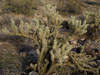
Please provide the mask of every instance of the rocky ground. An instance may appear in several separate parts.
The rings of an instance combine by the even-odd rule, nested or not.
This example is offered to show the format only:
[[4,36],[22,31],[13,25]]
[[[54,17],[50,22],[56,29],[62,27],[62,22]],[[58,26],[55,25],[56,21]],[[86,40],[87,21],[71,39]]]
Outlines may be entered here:
[[21,71],[21,63],[20,58],[17,52],[17,48],[12,44],[5,42],[0,42],[0,75],[20,75]]

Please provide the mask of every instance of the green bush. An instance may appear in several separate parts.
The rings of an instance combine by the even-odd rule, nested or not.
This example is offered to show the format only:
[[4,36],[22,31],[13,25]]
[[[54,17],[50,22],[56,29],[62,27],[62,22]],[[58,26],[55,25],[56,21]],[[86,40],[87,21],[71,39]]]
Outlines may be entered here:
[[12,12],[20,14],[30,15],[34,14],[34,9],[36,9],[39,3],[39,0],[4,0],[2,9],[4,13],[5,12]]

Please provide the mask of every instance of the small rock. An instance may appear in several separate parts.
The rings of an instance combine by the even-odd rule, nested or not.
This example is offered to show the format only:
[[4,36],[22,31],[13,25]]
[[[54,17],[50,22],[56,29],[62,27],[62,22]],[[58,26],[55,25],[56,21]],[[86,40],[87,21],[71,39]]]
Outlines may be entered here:
[[36,72],[30,72],[29,75],[38,75],[38,73]]
[[77,45],[77,43],[78,45],[77,40],[71,40],[70,43],[74,45]]

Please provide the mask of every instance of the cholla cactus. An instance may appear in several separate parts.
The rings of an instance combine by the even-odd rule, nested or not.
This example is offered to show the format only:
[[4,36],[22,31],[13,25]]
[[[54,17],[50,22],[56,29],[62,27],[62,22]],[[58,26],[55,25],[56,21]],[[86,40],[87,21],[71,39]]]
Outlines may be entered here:
[[[97,66],[96,62],[94,61],[96,59],[92,57],[91,55],[86,55],[85,53],[80,53],[80,54],[78,54],[74,52],[71,52],[69,58],[71,60],[71,63],[70,64],[72,64],[70,67],[73,67],[74,66],[74,69],[76,66],[77,70],[85,72],[87,71],[87,72],[91,72],[94,73],[94,74],[99,75],[99,67],[93,67],[91,65]],[[72,66],[72,65],[74,65]]]
[[60,16],[59,12],[56,11],[57,6],[56,8],[56,6],[52,6],[51,4],[47,5],[46,4],[45,12],[47,16],[48,20],[48,24],[55,25],[60,25],[62,22],[63,21],[61,15]]
[[[10,31],[5,28],[6,29],[6,33],[10,35],[14,35],[21,36],[28,38],[29,38],[35,41],[35,42],[38,46],[37,51],[38,55],[38,59],[37,66],[36,65],[38,72],[38,74],[41,75],[47,74],[47,75],[53,71],[53,69],[60,65],[60,66],[63,65],[63,62],[67,61],[68,57],[68,53],[70,52],[73,47],[72,44],[71,46],[67,40],[65,44],[64,42],[66,41],[62,42],[64,41],[60,41],[65,39],[57,39],[57,37],[56,36],[59,31],[56,30],[56,28],[54,28],[51,26],[39,25],[35,25],[33,26],[34,28],[32,29],[32,25],[25,23],[24,24],[23,20],[19,26],[19,28],[15,25],[13,19],[12,21],[13,25],[12,26],[13,29]],[[48,69],[48,67],[51,63],[51,65]],[[4,28],[3,31],[5,32]],[[25,25],[27,26],[24,26]]]
[[[60,26],[60,24],[62,20],[60,22],[59,14],[54,11],[53,13],[54,8],[50,5],[47,5],[48,9],[47,11],[48,13],[47,18],[47,22],[44,21],[42,17],[41,17],[38,19],[33,19],[33,23],[25,23],[22,21],[21,21],[19,26],[16,26],[14,21],[12,18],[11,23],[11,30],[6,29],[8,28],[2,29],[2,33],[3,32],[9,35],[14,35],[21,36],[34,40],[37,46],[38,60],[36,64],[31,64],[31,68],[32,67],[34,71],[37,71],[39,75],[47,75],[51,74],[54,70],[56,68],[63,65],[63,66],[68,65],[72,66],[71,65],[67,63],[69,62],[70,64],[69,57],[70,53],[73,47],[73,45],[72,45],[68,42],[69,41],[63,38],[57,38],[57,36],[59,32],[59,30],[58,30]],[[79,30],[78,30],[75,28],[71,27],[75,32],[79,33],[79,31],[81,31],[81,34],[85,33],[86,31],[84,32],[85,28],[86,30],[87,24],[84,28],[85,23],[81,24],[81,22],[80,21],[72,20],[70,21],[72,22],[69,21],[72,26],[77,27],[79,26]],[[84,64],[88,62],[86,62],[81,62],[81,64]],[[73,26],[77,24],[78,26]],[[50,10],[49,7],[50,6],[51,8]],[[88,68],[88,64],[86,64],[87,66]],[[81,29],[83,28],[83,30],[80,30]],[[76,24],[73,23],[77,22],[76,23]],[[79,62],[81,60],[80,58]],[[82,25],[80,26],[78,25]]]
[[[50,28],[48,27],[44,27],[44,29],[40,28],[39,33],[38,39],[39,37],[40,39],[40,45],[41,45],[39,49],[37,50],[38,52],[39,57],[38,60],[38,65],[39,74],[43,74],[41,73],[46,74],[48,75],[51,71],[52,73],[53,69],[60,65],[64,65],[61,63],[63,63],[68,60],[68,54],[71,50],[73,47],[74,46],[70,45],[66,40],[66,43],[65,43],[61,41],[58,41],[62,39],[57,39],[56,37],[56,33],[53,32],[55,32],[55,28],[52,33],[50,30],[51,30],[51,26]],[[49,66],[47,73],[43,71],[45,70],[44,69],[48,68],[47,67],[46,65],[43,69],[43,66],[40,65],[44,65],[41,63],[48,63],[46,62],[49,61],[48,65],[51,64],[50,68]],[[39,67],[42,67],[42,69],[40,68]],[[49,58],[50,60],[48,60]],[[46,61],[44,61],[45,59]],[[51,63],[50,62],[51,60]]]
[[[98,67],[95,61],[94,62],[95,58],[96,57],[92,57],[91,55],[84,54],[86,53],[81,53],[71,52],[69,55],[69,56],[68,60],[69,58],[68,62],[62,64],[66,64],[67,65],[63,66],[58,67],[61,69],[56,68],[56,70],[55,68],[56,72],[58,72],[58,75],[65,74],[74,74],[72,73],[76,74],[75,73],[86,75],[84,74],[88,75],[88,73],[91,73],[95,75],[99,75],[99,65]],[[96,67],[93,67],[94,66]]]
[[87,35],[89,37],[92,39],[96,37],[94,36],[100,35],[97,33],[100,33],[100,13],[99,15],[100,11],[96,12],[95,13],[93,12],[85,12],[84,15],[86,17],[85,21],[86,20],[89,25]]
[[[48,13],[47,14],[47,22],[45,22],[42,18],[41,16],[40,19],[33,19],[33,23],[30,24],[26,23],[22,22],[24,21],[20,21],[20,25],[18,26],[16,26],[14,21],[12,18],[11,23],[11,30],[6,29],[8,28],[2,29],[3,32],[8,34],[9,35],[13,35],[22,36],[28,38],[29,38],[35,41],[36,45],[38,46],[37,50],[38,56],[38,60],[36,66],[39,75],[45,75],[45,74],[47,75],[51,73],[55,67],[60,66],[58,65],[63,65],[63,62],[67,61],[68,57],[68,53],[70,52],[73,47],[74,46],[70,45],[68,41],[63,39],[64,38],[59,38],[58,40],[57,36],[59,32],[59,30],[58,30],[60,26],[62,20],[61,19],[59,14],[54,10],[55,8],[54,6],[54,9],[51,5],[47,5],[46,8]],[[50,66],[50,67],[47,66],[51,65]]]
[[88,24],[90,24],[91,27],[95,26],[99,26],[100,27],[99,23],[100,25],[100,13],[99,15],[100,11],[96,12],[95,13],[93,12],[85,12],[84,15],[86,17],[85,20],[86,20]]
[[62,63],[69,57],[67,56],[66,56],[73,47],[74,46],[70,45],[67,41],[66,43],[62,45],[62,43],[59,43],[56,38],[54,41],[53,48],[54,49],[50,51],[52,52],[50,52],[52,57],[51,58],[53,62],[56,60],[58,60],[56,62]]
[[71,34],[80,35],[82,35],[86,33],[87,31],[88,23],[87,25],[85,20],[83,23],[79,20],[76,20],[75,16],[73,16],[69,19],[68,20],[69,27]]

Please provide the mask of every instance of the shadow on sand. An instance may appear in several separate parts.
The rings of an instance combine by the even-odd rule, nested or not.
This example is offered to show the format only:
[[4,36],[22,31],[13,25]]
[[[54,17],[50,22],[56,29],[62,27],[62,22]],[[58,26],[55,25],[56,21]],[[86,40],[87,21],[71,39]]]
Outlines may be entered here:
[[[21,58],[22,68],[22,72],[27,73],[25,74],[20,74],[22,75],[26,75],[32,70],[30,69],[28,70],[25,68],[29,67],[30,63],[36,63],[38,58],[37,56],[36,47],[34,47],[30,45],[29,46],[29,41],[28,43],[24,43],[25,39],[26,38],[16,36],[2,35],[0,35],[0,42],[7,42],[12,44],[17,47],[18,52],[17,50],[17,52]],[[1,70],[2,72],[2,68],[0,71],[0,75],[2,73]],[[31,42],[30,41],[30,43],[31,43]],[[34,44],[33,43],[33,45],[34,45]]]
[[86,4],[93,5],[100,5],[100,3],[99,2],[95,2],[91,1],[93,2],[87,1],[85,1]]

